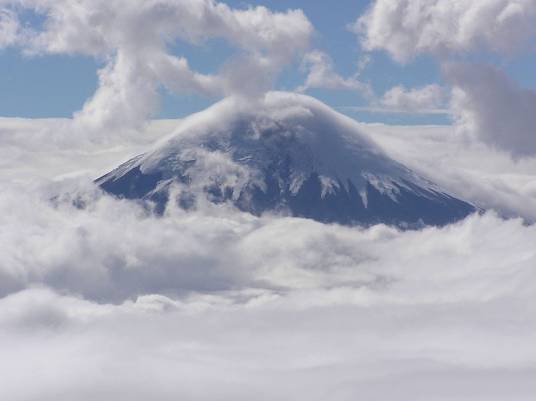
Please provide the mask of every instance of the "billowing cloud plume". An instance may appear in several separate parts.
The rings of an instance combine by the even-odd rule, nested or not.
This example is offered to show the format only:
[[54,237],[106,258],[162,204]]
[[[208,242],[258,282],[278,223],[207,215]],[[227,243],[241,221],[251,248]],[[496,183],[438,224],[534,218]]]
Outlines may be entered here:
[[[317,88],[337,89],[346,90],[351,90],[360,92],[367,97],[372,97],[372,91],[370,86],[358,80],[359,70],[356,76],[345,78],[338,74],[335,70],[332,59],[326,54],[318,50],[307,53],[304,57],[302,63],[302,69],[308,73],[305,83],[297,89],[300,91],[304,91],[308,89]],[[363,59],[362,63],[365,63],[359,68],[364,68],[368,59]]]
[[354,25],[354,30],[362,36],[362,43],[367,50],[384,49],[398,62],[406,62],[419,53],[432,53],[439,54],[444,51],[469,51],[484,46],[491,50],[503,53],[510,53],[527,44],[536,34],[536,26],[534,22],[536,15],[536,3],[531,0],[474,0],[462,1],[440,0],[376,0],[367,13],[360,17]]
[[470,134],[475,134],[484,142],[494,147],[505,150],[517,157],[532,155],[536,154],[536,90],[521,89],[502,72],[492,67],[484,65],[456,64],[449,64],[444,66],[444,74],[454,87],[454,91],[452,99],[452,108],[457,120],[458,128]]
[[[262,6],[244,9],[235,9],[214,0],[187,0],[183,1],[161,0],[142,1],[120,0],[115,1],[87,0],[74,2],[66,0],[1,0],[0,4],[10,8],[3,12],[0,27],[12,36],[3,35],[5,42],[16,43],[28,54],[65,53],[91,55],[107,62],[99,72],[99,86],[95,94],[76,115],[77,121],[82,126],[75,129],[106,127],[110,133],[130,126],[139,127],[156,107],[158,86],[163,85],[173,91],[191,91],[214,95],[241,94],[251,96],[270,88],[271,80],[264,81],[265,85],[259,86],[257,76],[272,77],[298,53],[306,49],[313,28],[301,10],[292,10],[282,13],[273,12]],[[173,54],[167,47],[177,40],[198,44],[212,38],[223,38],[245,55],[241,58],[249,69],[256,69],[248,76],[241,76],[240,85],[236,85],[241,70],[226,69],[222,74],[206,75],[191,70],[186,59]],[[15,29],[15,12],[26,8],[44,17],[43,27],[27,26]]]

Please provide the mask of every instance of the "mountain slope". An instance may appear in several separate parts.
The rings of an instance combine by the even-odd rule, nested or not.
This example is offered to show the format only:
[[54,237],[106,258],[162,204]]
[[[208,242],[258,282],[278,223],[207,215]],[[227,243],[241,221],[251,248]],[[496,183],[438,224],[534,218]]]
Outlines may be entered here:
[[226,99],[207,109],[184,120],[173,134],[158,143],[149,151],[125,163],[96,181],[105,191],[117,196],[154,202],[158,212],[162,212],[172,193],[172,198],[185,208],[193,207],[200,195],[213,202],[231,202],[241,210],[257,214],[269,211],[281,212],[326,222],[367,225],[381,223],[409,226],[424,224],[441,225],[456,221],[475,211],[475,206],[454,197],[389,157],[369,138],[360,132],[358,124],[311,97],[273,91],[256,104],[247,105],[232,99]]

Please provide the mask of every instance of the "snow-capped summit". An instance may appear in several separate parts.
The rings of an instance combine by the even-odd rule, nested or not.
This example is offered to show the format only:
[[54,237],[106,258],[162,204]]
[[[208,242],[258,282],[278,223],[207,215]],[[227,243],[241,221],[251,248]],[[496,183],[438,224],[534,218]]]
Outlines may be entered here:
[[292,93],[272,92],[257,102],[248,105],[241,100],[229,98],[183,120],[174,133],[157,143],[151,150],[123,164],[96,181],[104,190],[117,196],[155,202],[157,211],[163,211],[170,198],[184,208],[192,207],[200,195],[213,202],[231,202],[242,210],[256,214],[278,211],[326,222],[367,225],[377,223],[404,225],[426,224],[441,225],[456,221],[475,211],[475,207],[450,195],[445,191],[387,156],[368,136],[361,132],[357,123],[313,98]]

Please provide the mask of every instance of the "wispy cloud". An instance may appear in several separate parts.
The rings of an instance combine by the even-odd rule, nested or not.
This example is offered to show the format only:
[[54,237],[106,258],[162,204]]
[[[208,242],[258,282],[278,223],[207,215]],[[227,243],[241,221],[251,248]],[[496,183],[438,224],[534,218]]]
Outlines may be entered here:
[[369,84],[361,82],[358,78],[361,69],[365,68],[368,61],[366,58],[362,60],[358,70],[354,76],[344,78],[335,71],[335,67],[332,59],[325,53],[317,49],[306,54],[302,61],[302,68],[307,74],[304,84],[297,88],[297,91],[303,92],[309,89],[320,88],[355,91],[360,93],[367,98],[372,98],[372,90]]
[[390,114],[397,114],[420,115],[438,115],[436,114],[445,115],[449,115],[453,112],[448,108],[439,108],[435,109],[423,108],[414,110],[402,108],[393,108],[382,106],[345,106],[337,108],[344,111],[367,112],[367,113]]

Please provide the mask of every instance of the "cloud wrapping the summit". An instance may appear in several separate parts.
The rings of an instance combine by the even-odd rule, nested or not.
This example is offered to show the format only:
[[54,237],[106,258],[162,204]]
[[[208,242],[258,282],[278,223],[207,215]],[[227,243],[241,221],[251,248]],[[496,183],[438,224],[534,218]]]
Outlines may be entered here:
[[[99,143],[79,149],[76,143],[66,146],[60,135],[52,142],[43,128],[47,123],[53,129],[57,121],[4,120],[0,126],[0,180],[3,189],[0,199],[0,309],[0,377],[0,399],[27,401],[113,400],[125,397],[132,401],[185,399],[250,400],[261,394],[267,399],[313,399],[320,394],[335,401],[351,401],[358,395],[382,401],[398,398],[429,400],[440,394],[454,401],[471,399],[504,400],[504,396],[529,401],[535,392],[534,302],[535,226],[527,226],[521,219],[504,220],[491,213],[473,216],[449,227],[402,232],[380,224],[368,229],[323,224],[309,220],[267,215],[259,218],[221,205],[200,203],[195,211],[185,212],[171,207],[163,217],[148,216],[139,205],[100,194],[90,181],[99,171],[146,149],[149,143],[123,141],[121,152]],[[388,150],[410,150],[405,157],[414,159],[412,150],[459,186],[484,188],[488,173],[482,163],[511,173],[511,189],[526,208],[528,197],[521,194],[523,173],[533,177],[534,164],[521,167],[490,153],[479,154],[463,143],[444,143],[453,137],[438,131],[435,146],[423,149],[421,144],[434,138],[425,128],[406,127],[417,136],[412,143],[402,130],[388,129],[402,144]],[[461,148],[474,175],[465,174],[451,151],[453,144]],[[225,111],[203,121],[220,127],[231,114]],[[167,133],[159,121],[152,129],[155,139]],[[85,208],[74,207],[70,194],[85,202]],[[463,175],[465,181],[452,179],[452,173]],[[65,171],[78,172],[65,178]],[[493,187],[486,194],[496,196]]]

